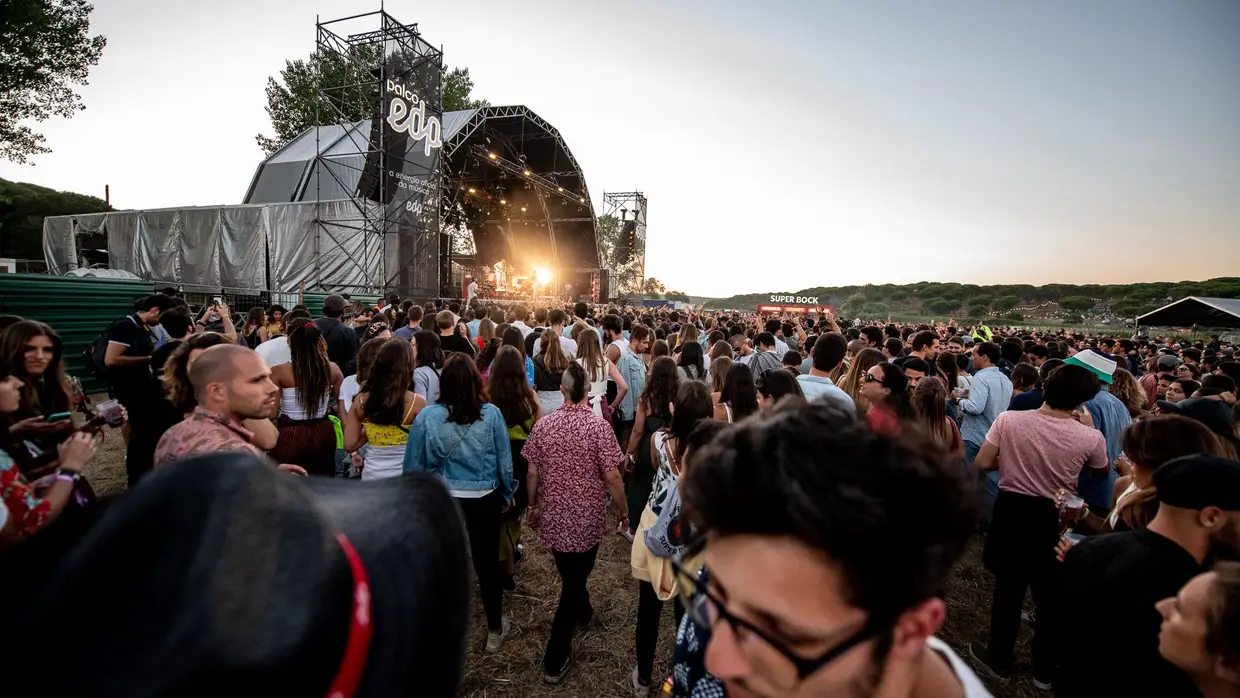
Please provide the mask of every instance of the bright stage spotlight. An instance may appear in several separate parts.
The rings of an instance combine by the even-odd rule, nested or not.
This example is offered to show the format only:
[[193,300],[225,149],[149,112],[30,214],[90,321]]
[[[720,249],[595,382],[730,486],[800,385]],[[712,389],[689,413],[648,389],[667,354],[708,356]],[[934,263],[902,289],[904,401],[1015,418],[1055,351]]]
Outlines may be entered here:
[[535,277],[539,284],[546,285],[550,283],[552,278],[550,270],[546,268],[535,268]]

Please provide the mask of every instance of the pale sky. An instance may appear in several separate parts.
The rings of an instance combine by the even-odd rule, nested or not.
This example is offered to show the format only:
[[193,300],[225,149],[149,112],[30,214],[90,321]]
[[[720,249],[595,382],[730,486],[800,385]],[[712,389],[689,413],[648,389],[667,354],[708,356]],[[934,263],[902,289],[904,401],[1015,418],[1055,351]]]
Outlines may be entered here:
[[[604,191],[644,190],[649,199],[647,274],[694,295],[795,290],[813,286],[929,280],[980,283],[1114,283],[1240,275],[1240,3],[1235,0],[839,1],[538,0],[431,3],[389,0],[386,10],[444,48],[448,65],[470,67],[478,95],[498,105],[523,103],[559,129],[583,168],[599,213]],[[220,0],[202,4],[157,0],[95,0],[93,32],[106,34],[109,43],[83,94],[86,112],[40,125],[54,151],[29,167],[0,161],[0,177],[101,196],[110,183],[114,207],[138,208],[239,203],[262,156],[252,137],[269,129],[263,90],[266,78],[313,49],[316,13],[327,19],[378,9],[366,1]]]

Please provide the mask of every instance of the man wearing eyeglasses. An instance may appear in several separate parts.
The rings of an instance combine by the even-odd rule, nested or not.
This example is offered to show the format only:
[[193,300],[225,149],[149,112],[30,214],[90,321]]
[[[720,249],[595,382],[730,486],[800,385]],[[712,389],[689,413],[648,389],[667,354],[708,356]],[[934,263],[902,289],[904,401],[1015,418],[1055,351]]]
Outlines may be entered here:
[[831,403],[786,403],[724,432],[691,456],[682,480],[684,511],[689,512],[700,540],[675,568],[687,611],[678,639],[672,689],[674,696],[704,695],[750,698],[850,696],[979,698],[991,696],[973,673],[935,634],[943,624],[947,608],[940,594],[974,527],[973,481],[920,435],[880,436]]

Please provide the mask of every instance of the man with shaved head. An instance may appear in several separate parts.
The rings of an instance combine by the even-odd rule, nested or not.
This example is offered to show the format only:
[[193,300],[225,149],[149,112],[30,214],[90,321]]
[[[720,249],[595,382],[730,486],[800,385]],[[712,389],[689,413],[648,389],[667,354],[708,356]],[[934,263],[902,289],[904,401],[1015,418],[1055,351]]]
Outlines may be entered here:
[[[252,443],[253,434],[242,425],[243,419],[269,419],[274,409],[280,392],[271,380],[269,367],[255,351],[238,345],[217,345],[206,350],[190,365],[189,376],[198,405],[187,418],[167,431],[159,441],[154,464],[159,467],[200,455],[225,451],[242,451],[264,456],[263,452]],[[305,472],[295,466],[280,466],[285,470]]]

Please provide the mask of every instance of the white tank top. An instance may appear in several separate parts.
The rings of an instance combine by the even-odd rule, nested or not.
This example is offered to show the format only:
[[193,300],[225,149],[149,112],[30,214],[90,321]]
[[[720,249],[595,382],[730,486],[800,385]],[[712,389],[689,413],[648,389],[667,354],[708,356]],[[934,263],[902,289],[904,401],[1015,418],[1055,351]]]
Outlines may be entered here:
[[324,395],[317,409],[315,414],[306,415],[297,399],[296,388],[281,388],[281,403],[280,410],[281,414],[293,420],[301,421],[321,418],[325,416],[328,408],[329,397]]

